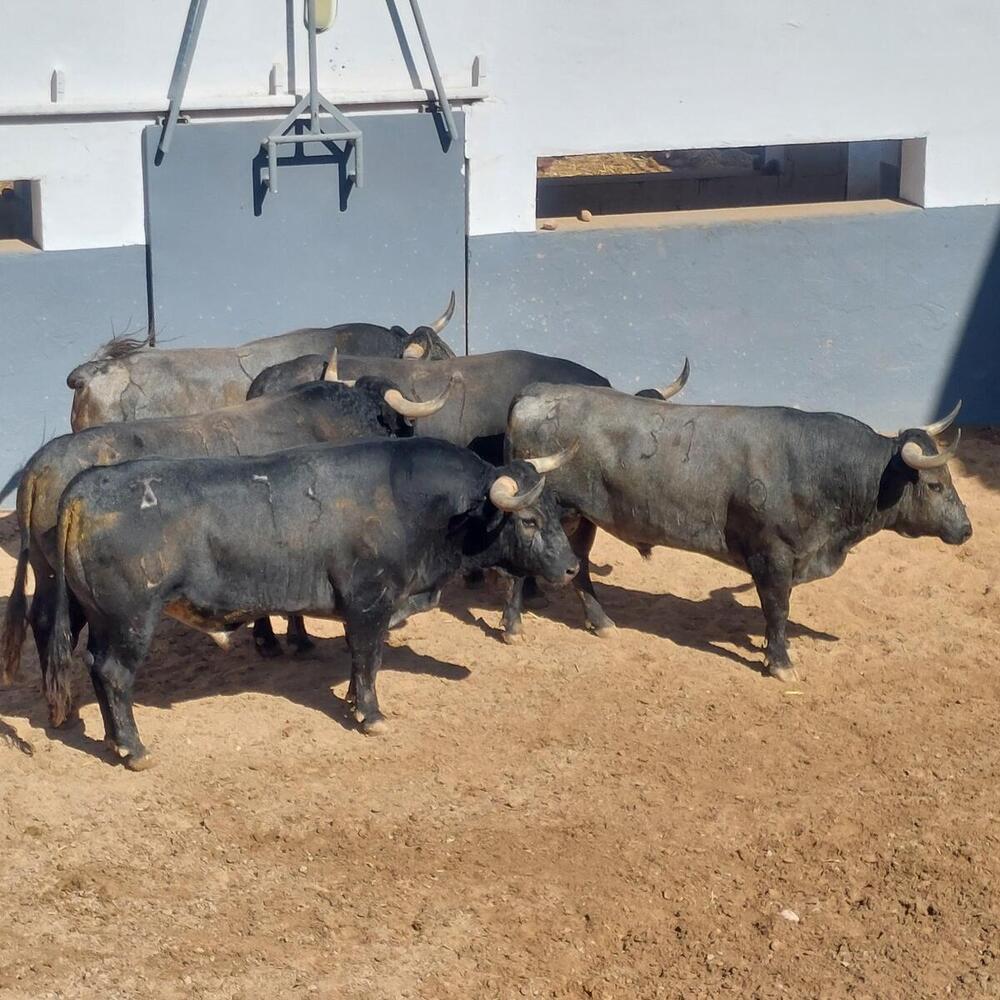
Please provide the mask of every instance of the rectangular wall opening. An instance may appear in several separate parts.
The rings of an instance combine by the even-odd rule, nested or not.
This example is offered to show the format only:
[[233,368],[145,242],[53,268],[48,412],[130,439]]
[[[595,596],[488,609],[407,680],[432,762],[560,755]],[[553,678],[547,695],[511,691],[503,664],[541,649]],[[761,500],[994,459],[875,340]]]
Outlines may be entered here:
[[903,142],[899,140],[862,141],[633,152],[542,157],[537,160],[536,216],[539,220],[593,216],[667,212],[760,206],[899,199]]
[[27,180],[0,180],[0,248],[9,249],[38,248],[40,244],[36,237],[36,229],[39,216],[39,185],[37,181]]

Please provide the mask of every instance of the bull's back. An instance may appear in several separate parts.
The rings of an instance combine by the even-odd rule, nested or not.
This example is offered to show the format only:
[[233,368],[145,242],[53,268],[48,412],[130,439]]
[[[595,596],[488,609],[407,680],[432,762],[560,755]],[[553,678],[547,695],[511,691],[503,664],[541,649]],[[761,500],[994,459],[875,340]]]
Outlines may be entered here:
[[110,587],[116,614],[143,594],[146,601],[179,594],[193,607],[221,609],[251,617],[265,610],[334,613],[333,599],[339,581],[348,586],[361,567],[377,562],[381,571],[405,579],[408,563],[419,562],[420,536],[437,517],[441,534],[456,509],[467,510],[468,498],[434,500],[438,494],[449,498],[467,481],[470,496],[480,488],[478,467],[472,456],[437,442],[378,442],[356,445],[303,447],[273,456],[178,460],[148,459],[84,472],[74,478],[62,498],[61,511],[73,506],[78,517],[74,587],[91,587],[92,602],[102,587]]
[[412,398],[429,399],[444,391],[455,371],[462,376],[462,383],[454,389],[446,405],[438,413],[418,421],[415,432],[418,436],[439,438],[464,447],[471,447],[492,463],[500,462],[508,413],[514,398],[532,383],[563,383],[606,387],[610,384],[602,375],[572,361],[523,351],[511,350],[439,360],[383,359],[343,357],[338,360],[340,377],[353,379],[365,374],[378,374],[391,380]]
[[[73,371],[82,373],[74,380],[75,390],[70,424],[76,431],[103,423],[131,421],[146,418],[200,414],[243,401],[253,379],[265,369],[307,354],[318,354],[328,357],[336,345],[340,351],[367,343],[370,349],[378,347],[391,354],[393,343],[379,341],[377,331],[357,334],[334,327],[326,330],[305,330],[263,339],[240,346],[215,348],[144,349],[100,366],[92,366],[83,376],[85,365]],[[390,331],[383,331],[384,338],[395,339]]]
[[730,553],[732,539],[775,530],[794,544],[793,535],[808,547],[859,492],[870,491],[880,472],[879,457],[867,458],[881,439],[863,424],[837,414],[808,413],[777,407],[684,406],[598,389],[534,386],[515,403],[510,416],[510,446],[514,457],[531,457],[580,441],[579,456],[551,475],[552,484],[561,498],[607,530],[632,543],[684,548],[738,562],[738,553]]
[[248,342],[242,346],[242,350],[255,355],[274,357],[280,360],[289,360],[307,354],[320,354],[328,358],[334,347],[341,353],[349,354],[397,357],[401,348],[401,338],[388,329],[374,324],[355,323],[338,325],[325,328],[305,328]]

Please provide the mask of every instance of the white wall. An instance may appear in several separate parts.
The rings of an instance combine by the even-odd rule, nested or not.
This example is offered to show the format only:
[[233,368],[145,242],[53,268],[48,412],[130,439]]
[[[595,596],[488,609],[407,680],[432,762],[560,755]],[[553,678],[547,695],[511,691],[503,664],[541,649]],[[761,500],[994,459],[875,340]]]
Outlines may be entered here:
[[[447,86],[468,87],[472,60],[481,55],[489,100],[469,110],[467,152],[470,162],[470,231],[474,234],[534,229],[535,160],[540,154],[927,136],[923,199],[928,207],[1000,202],[1000,108],[989,98],[1000,90],[1000,60],[995,58],[995,39],[1000,36],[1000,4],[995,0],[909,0],[670,0],[623,0],[614,6],[594,0],[423,0],[423,10]],[[163,106],[186,9],[183,0],[104,0],[98,9],[74,0],[49,0],[41,17],[35,0],[5,0],[0,35],[0,115],[49,105],[49,78],[54,67],[65,73],[65,109],[97,103],[109,107]],[[0,177],[41,177],[46,247],[99,246],[143,241],[138,133],[142,120],[0,125]],[[322,87],[332,98],[406,91],[431,84],[406,0],[341,0],[338,22],[320,41]],[[241,101],[266,95],[272,63],[287,63],[285,6],[277,0],[211,0],[188,87],[191,102]],[[301,87],[306,71],[300,0],[296,0],[297,69]],[[395,5],[412,59],[405,59],[389,9]]]
[[625,0],[614,5],[576,0],[516,0],[498,20],[488,87],[499,98],[495,106],[474,109],[468,128],[471,231],[478,234],[534,228],[534,160],[537,156],[580,152],[916,137],[928,136],[924,202],[927,207],[1000,202],[1000,106],[987,97],[1000,91],[1000,66],[994,41],[1000,36],[1000,4],[993,0],[909,0],[706,0]]
[[145,242],[142,174],[140,156],[140,132],[146,121],[132,119],[128,121],[52,123],[42,121],[32,125],[6,125],[0,119],[0,177],[39,180],[36,209],[42,232],[35,230],[35,238],[45,250],[53,250],[130,245]]
[[[98,8],[75,0],[49,0],[41,17],[36,0],[4,0],[0,48],[0,108],[50,103],[49,80],[54,67],[65,74],[65,101],[69,106],[104,102],[110,105],[165,99],[188,7],[187,0],[102,0]],[[431,82],[407,0],[341,0],[334,28],[319,36],[320,84],[333,95],[408,90]],[[209,0],[187,88],[187,96],[196,102],[227,95],[236,98],[267,94],[271,67],[276,62],[287,64],[287,6],[280,0]],[[468,87],[472,60],[483,46],[479,5],[461,0],[425,0],[422,8],[445,84]],[[301,0],[294,0],[298,82],[304,88],[308,78]],[[412,51],[412,71],[403,57],[390,9],[398,9],[399,25]]]

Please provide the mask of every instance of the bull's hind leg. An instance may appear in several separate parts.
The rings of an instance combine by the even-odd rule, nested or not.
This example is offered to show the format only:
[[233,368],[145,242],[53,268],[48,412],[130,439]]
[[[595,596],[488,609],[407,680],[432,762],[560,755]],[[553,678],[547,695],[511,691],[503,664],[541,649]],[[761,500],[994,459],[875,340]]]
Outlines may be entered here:
[[568,532],[569,540],[573,552],[579,560],[580,568],[573,582],[584,609],[587,627],[601,637],[612,637],[616,632],[615,622],[604,612],[597,598],[590,575],[590,554],[596,535],[596,524],[583,518],[579,518],[577,525]]
[[102,664],[107,655],[107,638],[97,630],[91,628],[88,640],[87,662],[96,699],[101,712],[105,735],[105,742],[113,751],[118,746],[114,720],[104,686],[97,669],[98,663]]
[[359,610],[349,610],[345,615],[345,631],[352,658],[351,680],[348,695],[348,702],[352,704],[355,718],[364,733],[371,735],[381,734],[386,731],[387,723],[380,710],[377,697],[376,682],[392,612],[392,603],[386,600],[384,595],[373,604],[358,599]]
[[107,643],[98,638],[93,647],[103,655],[95,656],[91,670],[95,688],[100,684],[107,706],[106,726],[109,718],[112,732],[107,735],[130,770],[144,770],[152,765],[153,759],[141,741],[133,715],[133,693],[136,670],[148,652],[156,619],[152,617],[148,620],[133,622],[131,628],[124,626],[113,630]]
[[[45,570],[35,569],[36,587],[28,617],[37,651],[43,693],[46,689],[46,678],[48,674],[49,651],[55,616],[56,598],[55,582]],[[71,593],[68,598],[71,639],[71,648],[75,648],[86,620],[78,601]],[[77,706],[73,704],[60,726],[75,722],[78,718]]]
[[758,553],[748,558],[747,565],[756,586],[765,619],[766,663],[771,675],[784,682],[798,681],[798,675],[788,654],[786,631],[792,582],[792,561],[778,553]]

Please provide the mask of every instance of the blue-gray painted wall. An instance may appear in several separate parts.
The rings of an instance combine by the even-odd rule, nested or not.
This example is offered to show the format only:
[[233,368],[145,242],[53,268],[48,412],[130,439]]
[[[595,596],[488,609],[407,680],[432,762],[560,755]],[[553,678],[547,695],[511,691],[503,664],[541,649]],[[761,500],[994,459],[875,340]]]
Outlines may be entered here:
[[341,154],[315,142],[279,157],[277,193],[265,190],[262,171],[267,167],[260,141],[276,126],[276,120],[185,125],[177,129],[168,155],[156,164],[156,149],[161,129],[151,126],[144,131],[144,167],[153,310],[158,338],[178,344],[230,344],[299,327],[358,321],[412,327],[432,321],[442,312],[453,289],[458,303],[447,335],[456,351],[464,349],[465,226],[464,114],[455,114],[459,137],[445,148],[432,114],[354,115],[364,137],[364,187],[350,189]]
[[65,381],[68,372],[115,332],[146,325],[147,308],[145,246],[76,251],[0,253],[0,477],[2,483],[45,439],[68,431],[71,395]]
[[512,347],[572,357],[607,375],[617,387],[630,391],[672,380],[687,354],[693,365],[685,401],[791,405],[847,412],[888,430],[936,416],[957,397],[965,397],[964,420],[971,423],[1000,422],[1000,207],[992,206],[760,222],[650,228],[576,230],[475,237],[469,240],[469,348],[473,353]]
[[[961,395],[967,423],[1000,423],[1000,207],[971,207],[875,215],[747,224],[482,236],[468,239],[470,351],[518,347],[576,358],[609,376],[618,387],[629,390],[671,381],[687,353],[694,367],[684,400],[787,404],[852,413],[883,429],[936,417]],[[64,375],[112,332],[142,322],[146,314],[145,247],[0,255],[0,379],[0,479],[4,479],[44,438],[67,429],[70,399]],[[231,295],[233,320],[263,334],[285,325],[257,328],[254,296]],[[192,303],[215,296],[217,275],[191,271],[185,293]],[[330,322],[365,313],[373,304],[359,283],[357,299],[343,290],[343,312],[320,318]],[[431,247],[418,286],[437,285],[436,274],[455,277],[451,253],[437,265]],[[385,291],[404,311],[414,285],[394,286],[385,263]],[[440,291],[434,290],[416,312],[440,310]],[[197,335],[191,326],[185,343],[241,339]],[[275,258],[275,277],[296,277]],[[397,259],[390,240],[386,261]]]

